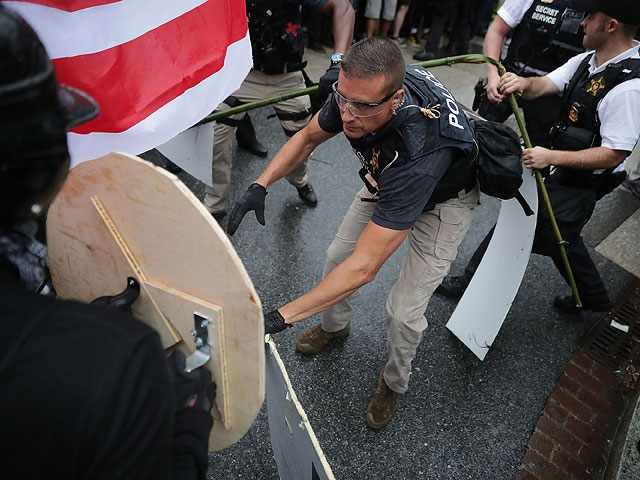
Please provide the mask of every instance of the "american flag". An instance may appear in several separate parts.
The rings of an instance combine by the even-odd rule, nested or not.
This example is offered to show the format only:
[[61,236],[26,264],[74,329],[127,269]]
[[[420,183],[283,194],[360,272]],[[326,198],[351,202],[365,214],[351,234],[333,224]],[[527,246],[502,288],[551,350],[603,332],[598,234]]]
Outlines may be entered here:
[[244,0],[30,0],[1,2],[19,13],[36,31],[52,60],[59,81],[89,93],[100,105],[100,113],[97,118],[72,130],[68,135],[72,165],[116,151],[138,154],[168,141],[206,116],[223,100],[239,87],[252,65],[251,54]]

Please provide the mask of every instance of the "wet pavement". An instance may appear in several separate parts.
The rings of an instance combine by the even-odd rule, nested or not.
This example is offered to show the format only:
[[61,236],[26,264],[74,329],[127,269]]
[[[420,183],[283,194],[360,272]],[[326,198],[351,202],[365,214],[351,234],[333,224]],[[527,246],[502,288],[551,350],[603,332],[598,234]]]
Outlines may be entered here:
[[[551,305],[554,295],[571,293],[549,259],[532,255],[523,283],[503,326],[483,363],[444,327],[456,302],[434,294],[425,313],[429,324],[415,358],[409,391],[400,397],[396,416],[384,431],[371,431],[364,423],[365,410],[386,357],[385,299],[397,276],[406,248],[405,244],[385,264],[374,281],[354,294],[350,337],[333,342],[325,352],[310,358],[295,353],[295,341],[304,330],[320,322],[317,315],[274,337],[294,387],[337,479],[511,479],[517,473],[529,438],[556,381],[583,336],[600,315],[584,314],[580,320],[557,312]],[[316,149],[307,170],[319,200],[317,208],[304,207],[293,187],[283,180],[272,186],[266,199],[266,227],[260,226],[251,212],[231,239],[259,294],[266,312],[308,292],[320,280],[325,252],[362,181],[358,178],[359,163],[343,136],[338,136]],[[235,445],[223,451],[210,454],[209,479],[279,479],[269,440],[265,404],[249,432]],[[272,110],[268,106],[250,113],[260,139],[270,150],[266,160],[240,150],[234,150],[232,202],[254,181],[286,139],[276,119],[266,119]],[[467,260],[497,217],[500,201],[483,195],[473,223],[452,266],[452,273],[461,273]],[[471,104],[473,86],[484,68],[467,65],[433,71],[464,104]],[[614,299],[633,276],[593,250],[592,254]],[[204,186],[182,172],[179,177],[202,199]],[[161,162],[153,152],[142,156]]]

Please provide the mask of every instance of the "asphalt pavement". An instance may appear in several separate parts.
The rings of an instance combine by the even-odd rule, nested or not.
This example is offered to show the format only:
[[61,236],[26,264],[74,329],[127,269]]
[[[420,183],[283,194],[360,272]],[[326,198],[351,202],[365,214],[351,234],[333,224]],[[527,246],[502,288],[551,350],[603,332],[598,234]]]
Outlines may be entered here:
[[[385,264],[374,281],[354,294],[350,337],[333,342],[325,352],[311,358],[295,353],[295,342],[303,331],[319,322],[319,314],[274,337],[300,401],[337,479],[512,479],[518,471],[529,438],[556,381],[583,336],[600,316],[586,313],[580,320],[555,311],[551,304],[555,295],[571,293],[549,259],[532,254],[522,285],[503,326],[485,360],[480,361],[444,326],[455,307],[455,302],[434,294],[425,313],[429,324],[415,358],[409,391],[400,396],[396,416],[384,430],[374,432],[365,425],[365,409],[386,359],[385,301],[400,269],[406,248],[404,244]],[[260,226],[251,212],[231,240],[246,268],[267,311],[279,307],[310,290],[320,281],[325,252],[362,181],[358,177],[359,162],[342,134],[315,149],[307,171],[320,203],[313,209],[302,204],[295,189],[283,180],[272,186],[266,199],[266,227]],[[265,403],[252,428],[236,445],[210,455],[209,479],[279,479],[271,449]],[[270,150],[265,160],[234,147],[232,202],[255,180],[287,138],[275,118],[268,119],[270,106],[250,112],[259,138]],[[483,196],[471,227],[452,266],[452,273],[461,273],[467,260],[497,217],[499,200]],[[474,64],[432,69],[462,103],[471,105],[473,87],[485,69]],[[633,276],[592,249],[593,256],[614,299]],[[182,172],[179,177],[202,199],[204,186]],[[322,72],[324,57],[315,56],[315,71]],[[163,162],[153,152],[144,157]]]

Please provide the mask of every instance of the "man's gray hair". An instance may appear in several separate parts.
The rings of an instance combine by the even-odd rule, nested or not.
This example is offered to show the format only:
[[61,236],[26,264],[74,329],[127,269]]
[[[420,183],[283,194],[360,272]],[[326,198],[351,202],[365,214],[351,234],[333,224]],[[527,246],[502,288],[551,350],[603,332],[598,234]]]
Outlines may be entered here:
[[378,37],[372,37],[360,41],[350,47],[343,59],[341,68],[345,76],[352,78],[367,79],[373,79],[382,74],[386,77],[387,92],[390,93],[401,88],[404,81],[406,67],[403,55],[400,49],[394,41],[388,38]]

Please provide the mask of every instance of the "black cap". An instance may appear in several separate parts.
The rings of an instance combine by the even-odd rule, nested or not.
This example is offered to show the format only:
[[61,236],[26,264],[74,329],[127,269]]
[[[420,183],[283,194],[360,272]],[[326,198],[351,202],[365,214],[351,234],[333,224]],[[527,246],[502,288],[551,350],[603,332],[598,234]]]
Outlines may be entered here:
[[94,99],[84,92],[75,88],[62,84],[58,84],[58,96],[63,110],[66,123],[66,128],[70,129],[75,126],[86,122],[96,117],[98,113],[98,106]]
[[589,12],[602,12],[611,17],[621,22],[632,25],[640,25],[640,0],[573,0],[570,7],[578,11]]

